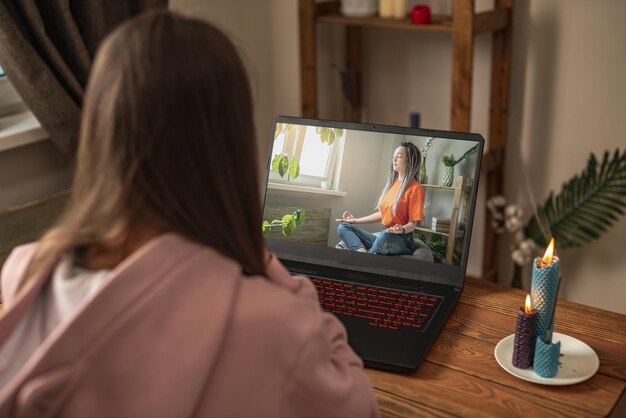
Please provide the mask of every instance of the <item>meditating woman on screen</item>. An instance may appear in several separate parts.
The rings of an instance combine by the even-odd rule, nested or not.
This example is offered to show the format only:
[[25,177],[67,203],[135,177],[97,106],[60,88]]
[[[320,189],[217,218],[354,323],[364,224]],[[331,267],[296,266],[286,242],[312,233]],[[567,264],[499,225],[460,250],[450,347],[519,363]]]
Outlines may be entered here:
[[[387,182],[380,196],[376,205],[377,212],[367,216],[356,218],[349,211],[345,211],[341,219],[336,219],[339,223],[337,230],[339,236],[349,250],[384,255],[411,255],[414,250],[414,242],[412,234],[417,224],[422,218],[424,191],[422,186],[417,179],[421,162],[421,153],[414,143],[403,142],[394,152]],[[382,222],[383,228],[379,234],[373,234],[354,225],[359,224],[368,224]]]
[[293,277],[264,247],[251,93],[244,67],[232,43],[219,30],[206,23],[167,12],[147,14],[120,26],[100,45],[88,83],[83,112],[76,171],[69,206],[59,223],[38,242],[15,248],[2,270],[2,293],[5,311],[0,321],[0,418],[47,416],[71,418],[128,417],[378,417],[377,404],[361,361],[348,345],[345,329],[335,316],[321,311],[314,285],[306,277]]

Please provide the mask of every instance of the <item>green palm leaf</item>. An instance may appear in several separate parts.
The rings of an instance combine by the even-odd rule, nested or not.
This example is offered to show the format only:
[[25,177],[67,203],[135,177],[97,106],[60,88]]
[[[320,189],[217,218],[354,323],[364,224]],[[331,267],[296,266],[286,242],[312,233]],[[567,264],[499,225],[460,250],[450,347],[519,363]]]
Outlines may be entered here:
[[[618,220],[620,215],[624,215],[626,206],[626,150],[620,155],[620,150],[616,150],[609,161],[609,151],[605,152],[601,165],[599,169],[596,157],[592,153],[589,159],[586,168],[580,175],[576,175],[563,185],[561,192],[556,196],[551,192],[543,206],[537,208],[537,212],[530,220],[525,230],[526,236],[530,238],[541,247],[546,247],[549,238],[544,234],[553,235],[560,248],[569,248],[578,247],[594,239],[598,238],[605,232]],[[544,233],[541,226],[550,230]]]

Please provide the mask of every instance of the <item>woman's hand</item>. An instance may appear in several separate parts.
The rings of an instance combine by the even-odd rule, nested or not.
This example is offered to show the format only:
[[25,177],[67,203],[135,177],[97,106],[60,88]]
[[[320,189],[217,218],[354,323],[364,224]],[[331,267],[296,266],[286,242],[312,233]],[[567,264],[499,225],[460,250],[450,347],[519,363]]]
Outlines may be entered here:
[[338,222],[345,222],[353,224],[357,224],[356,219],[349,211],[345,211],[340,219],[334,219]]
[[405,230],[405,228],[401,225],[397,224],[392,227],[388,227],[385,231],[388,233],[397,234],[402,234],[406,233]]

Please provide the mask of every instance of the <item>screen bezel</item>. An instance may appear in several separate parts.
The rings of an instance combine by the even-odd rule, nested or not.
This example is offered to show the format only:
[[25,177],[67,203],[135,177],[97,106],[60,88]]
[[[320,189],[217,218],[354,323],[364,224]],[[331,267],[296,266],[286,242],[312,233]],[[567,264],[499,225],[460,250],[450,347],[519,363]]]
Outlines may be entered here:
[[262,185],[263,207],[265,207],[268,179],[271,167],[274,132],[278,123],[337,128],[370,132],[459,140],[474,142],[479,144],[467,214],[462,256],[460,266],[394,257],[375,256],[351,251],[341,251],[334,248],[321,247],[277,239],[266,238],[267,247],[281,259],[310,264],[375,274],[451,285],[462,289],[467,267],[475,212],[484,143],[482,136],[478,134],[383,125],[329,120],[300,118],[287,116],[277,116],[273,123],[264,180]]

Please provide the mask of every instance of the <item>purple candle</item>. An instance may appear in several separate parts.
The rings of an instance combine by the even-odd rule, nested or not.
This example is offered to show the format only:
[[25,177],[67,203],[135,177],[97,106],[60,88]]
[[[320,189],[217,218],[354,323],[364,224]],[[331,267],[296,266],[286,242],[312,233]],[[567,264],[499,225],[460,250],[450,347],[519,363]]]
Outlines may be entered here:
[[527,295],[526,299],[525,306],[519,308],[516,323],[512,363],[516,368],[524,369],[532,367],[535,346],[537,311],[531,308],[530,295]]

